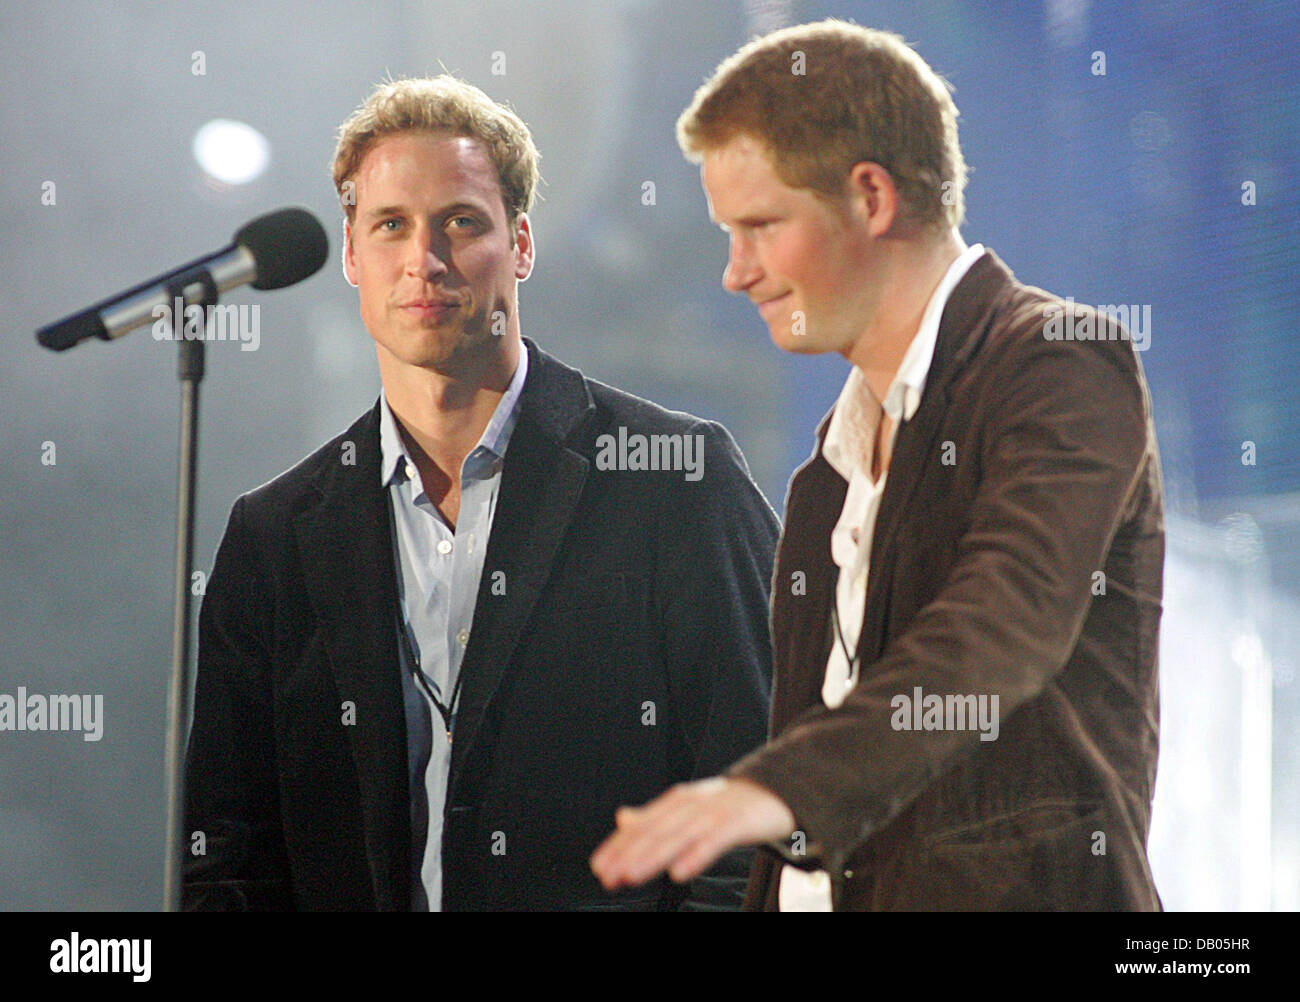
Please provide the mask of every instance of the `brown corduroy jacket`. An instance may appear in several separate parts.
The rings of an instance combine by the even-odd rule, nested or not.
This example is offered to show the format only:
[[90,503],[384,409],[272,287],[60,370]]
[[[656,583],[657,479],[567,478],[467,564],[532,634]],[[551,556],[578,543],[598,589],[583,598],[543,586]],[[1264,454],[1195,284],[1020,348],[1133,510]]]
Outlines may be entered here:
[[[800,828],[794,839],[758,853],[745,907],[775,910],[782,864],[829,872],[836,910],[1160,909],[1146,853],[1158,739],[1157,655],[1164,548],[1162,489],[1149,394],[1129,332],[1106,314],[1021,284],[995,255],[986,251],[952,291],[942,317],[935,352],[919,409],[899,430],[873,537],[858,683],[840,707],[828,710],[820,696],[832,636],[829,616],[837,578],[829,544],[848,486],[820,454],[828,420],[819,428],[817,449],[792,478],[772,590],[775,684],[769,743],[728,770],[773,790],[790,806]],[[995,696],[997,729],[976,727],[978,705],[990,717]]]

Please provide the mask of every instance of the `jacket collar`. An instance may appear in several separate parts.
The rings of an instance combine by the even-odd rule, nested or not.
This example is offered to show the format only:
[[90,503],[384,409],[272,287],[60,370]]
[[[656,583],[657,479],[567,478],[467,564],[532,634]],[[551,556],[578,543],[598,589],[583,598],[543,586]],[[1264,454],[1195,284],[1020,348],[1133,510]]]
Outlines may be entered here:
[[[951,291],[941,318],[933,356],[926,381],[926,393],[922,397],[922,406],[927,395],[938,395],[961,370],[965,363],[981,344],[987,329],[985,318],[998,298],[999,289],[1015,282],[1015,275],[993,251],[986,249]],[[823,417],[816,431],[818,455],[824,442],[834,411],[833,407]]]

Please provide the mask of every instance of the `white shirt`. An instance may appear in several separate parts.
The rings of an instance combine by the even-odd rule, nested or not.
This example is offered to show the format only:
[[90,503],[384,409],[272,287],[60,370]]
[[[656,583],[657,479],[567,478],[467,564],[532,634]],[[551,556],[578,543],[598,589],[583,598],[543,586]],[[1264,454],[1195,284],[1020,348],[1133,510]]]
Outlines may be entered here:
[[[838,398],[821,451],[828,464],[849,483],[841,515],[831,535],[831,554],[839,570],[835,598],[842,640],[851,652],[856,650],[864,613],[874,525],[888,475],[884,469],[876,483],[871,480],[872,458],[882,410],[893,421],[889,453],[901,424],[913,417],[919,406],[933,358],[941,318],[950,293],[985,249],[975,243],[954,260],[931,296],[917,330],[882,401],[877,400],[860,368],[852,369]],[[782,870],[779,889],[780,911],[831,911],[830,876],[823,871],[805,871],[787,864]],[[858,682],[858,664],[851,665],[838,638],[833,639],[822,687],[822,700],[829,709],[836,709]]]
[[414,677],[417,665],[431,691],[454,711],[455,683],[467,648],[508,445],[518,417],[520,397],[528,374],[528,350],[521,344],[516,370],[478,442],[462,462],[458,519],[453,530],[427,495],[420,475],[404,444],[384,392],[380,412],[381,484],[387,487],[394,525],[394,546],[403,629],[398,646],[407,729],[408,778],[411,792],[412,911],[442,909],[442,835],[452,742],[428,695]]

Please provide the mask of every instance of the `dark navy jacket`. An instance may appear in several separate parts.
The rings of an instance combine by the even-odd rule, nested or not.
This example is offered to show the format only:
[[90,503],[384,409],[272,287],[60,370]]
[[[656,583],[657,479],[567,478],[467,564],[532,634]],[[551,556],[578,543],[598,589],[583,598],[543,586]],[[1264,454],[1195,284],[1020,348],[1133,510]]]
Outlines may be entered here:
[[[649,800],[674,783],[714,775],[762,742],[767,724],[771,670],[768,595],[778,524],[729,433],[719,425],[670,411],[584,377],[526,342],[530,367],[505,465],[462,674],[443,842],[444,910],[738,907],[753,852],[734,852],[687,888],[663,879],[616,896],[605,893],[589,870],[589,855],[612,829],[615,808]],[[194,722],[188,756],[184,892],[186,908],[400,910],[410,908],[412,849],[406,735],[396,634],[397,594],[389,506],[380,482],[379,403],[343,434],[234,505],[201,608]],[[684,470],[598,469],[599,442],[624,435],[702,435],[704,476],[691,481]],[[343,462],[346,442],[356,450],[354,463]],[[354,705],[354,722],[345,723],[345,702]]]

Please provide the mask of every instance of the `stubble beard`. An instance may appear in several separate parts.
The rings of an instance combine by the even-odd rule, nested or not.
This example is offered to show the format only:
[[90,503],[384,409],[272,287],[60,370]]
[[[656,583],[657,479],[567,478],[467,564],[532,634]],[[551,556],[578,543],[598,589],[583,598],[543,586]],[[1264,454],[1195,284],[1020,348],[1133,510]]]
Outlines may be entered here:
[[[496,353],[502,350],[506,338],[493,332],[492,316],[479,311],[467,313],[463,307],[452,316],[436,320],[422,320],[412,326],[417,333],[418,348],[413,356],[402,360],[420,367],[433,370],[448,378],[462,379],[482,370]],[[504,304],[499,304],[496,309],[504,309]]]

